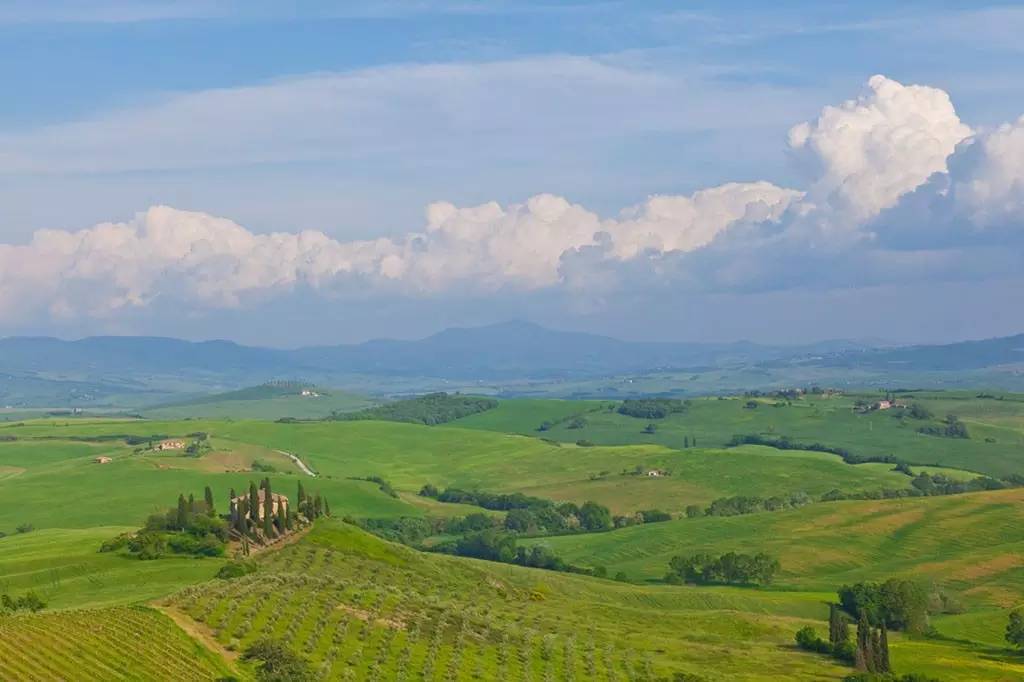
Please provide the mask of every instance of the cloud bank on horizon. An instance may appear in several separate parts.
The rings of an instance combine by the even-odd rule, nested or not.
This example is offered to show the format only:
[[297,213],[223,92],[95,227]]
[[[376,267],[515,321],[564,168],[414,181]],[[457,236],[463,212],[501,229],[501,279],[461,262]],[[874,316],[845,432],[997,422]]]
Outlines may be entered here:
[[225,217],[155,205],[124,223],[105,223],[78,231],[38,230],[27,245],[0,244],[0,316],[10,324],[43,316],[53,319],[113,319],[134,310],[171,305],[205,310],[242,309],[302,291],[335,301],[385,296],[415,299],[468,298],[553,291],[591,307],[626,291],[759,292],[814,287],[850,287],[895,283],[992,279],[1024,273],[1024,117],[992,129],[974,130],[960,119],[948,95],[940,89],[873,76],[859,97],[823,109],[817,118],[791,127],[787,147],[807,179],[802,188],[783,188],[768,182],[732,182],[682,196],[656,195],[609,218],[559,196],[541,193],[519,204],[458,206],[442,201],[428,205],[423,227],[396,237],[343,242],[318,231],[255,233]]

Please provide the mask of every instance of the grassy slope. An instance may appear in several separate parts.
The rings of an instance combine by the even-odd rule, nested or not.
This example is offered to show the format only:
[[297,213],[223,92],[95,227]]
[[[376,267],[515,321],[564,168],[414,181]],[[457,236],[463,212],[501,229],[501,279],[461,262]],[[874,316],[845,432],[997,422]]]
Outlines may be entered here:
[[[167,601],[203,623],[224,645],[236,640],[240,646],[268,634],[285,640],[331,679],[392,679],[400,670],[416,679],[422,671],[428,679],[523,679],[526,667],[533,679],[651,679],[689,671],[713,680],[836,680],[849,671],[826,657],[803,653],[792,645],[792,632],[810,622],[823,631],[826,593],[635,585],[442,556],[421,554],[380,541],[342,523],[324,522],[299,543],[261,558],[262,569],[252,578],[191,588]],[[984,657],[977,645],[945,641],[909,641],[893,633],[890,646],[897,669],[932,672],[947,680],[1009,680],[1024,674],[1024,666],[997,649]]]
[[[371,517],[421,513],[406,503],[381,495],[372,484],[343,480],[349,476],[382,475],[402,490],[415,493],[422,484],[473,486],[493,490],[521,490],[556,499],[600,501],[621,512],[658,506],[675,511],[725,495],[746,494],[774,495],[802,491],[815,495],[834,488],[856,490],[906,486],[909,479],[884,467],[845,465],[835,456],[796,452],[782,453],[772,448],[743,448],[727,451],[695,449],[676,451],[653,445],[592,448],[553,444],[534,438],[454,428],[375,422],[280,424],[264,422],[80,422],[35,423],[5,429],[22,437],[100,435],[105,433],[180,434],[201,429],[214,435],[214,445],[223,450],[250,448],[253,457],[279,448],[297,454],[325,477],[305,484],[329,496],[334,511]],[[211,484],[217,499],[224,499],[228,488],[246,485],[254,474],[203,470],[210,455],[199,460],[159,455],[130,455],[130,449],[112,443],[99,447],[54,441],[0,443],[0,466],[26,467],[25,473],[0,478],[0,529],[28,520],[40,527],[132,524],[173,503],[179,492],[200,494],[204,485]],[[671,469],[673,476],[659,479],[620,475],[636,467]],[[272,476],[277,488],[290,495],[300,476]],[[36,466],[33,453],[47,453],[71,447],[76,457],[46,454],[50,465]],[[117,459],[109,465],[94,465],[91,456],[100,451],[111,451]],[[60,496],[67,504],[45,504],[52,494]],[[605,471],[610,473],[599,481],[591,478]]]
[[[910,462],[961,468],[999,476],[1024,472],[1024,402],[981,400],[964,395],[923,394],[910,399],[921,402],[939,418],[953,411],[968,423],[971,439],[950,439],[921,435],[916,430],[926,422],[898,418],[896,410],[857,414],[851,409],[855,396],[831,398],[806,397],[787,406],[775,407],[774,400],[761,401],[757,409],[744,409],[744,399],[694,399],[688,412],[657,421],[656,434],[644,434],[647,421],[603,410],[585,412],[587,427],[571,430],[564,421],[542,435],[569,443],[583,438],[599,444],[655,443],[681,449],[685,438],[695,438],[701,447],[720,447],[736,434],[784,435],[804,443],[817,441],[865,455],[894,454]],[[564,416],[568,408],[566,401],[503,401],[496,410],[457,421],[456,426],[536,435],[539,423]],[[580,403],[580,409],[591,409],[594,403]]]
[[318,397],[303,397],[299,395],[289,395],[260,398],[233,399],[229,397],[217,400],[205,399],[192,403],[170,405],[151,408],[143,411],[144,416],[151,419],[256,419],[274,420],[285,417],[312,419],[327,417],[333,412],[348,412],[362,409],[374,404],[368,399],[354,394],[333,391]]
[[[644,668],[658,676],[681,670],[737,680],[836,679],[843,669],[825,658],[801,653],[789,645],[795,628],[824,614],[819,595],[751,594],[743,590],[642,587],[475,561],[421,554],[385,543],[341,523],[323,523],[304,541],[262,559],[263,568],[253,579],[207,585],[168,600],[210,627],[223,644],[238,638],[241,646],[268,634],[286,640],[321,669],[327,664],[327,679],[393,679],[400,668],[413,676],[425,670],[427,679],[522,679],[525,664],[534,679],[571,679],[605,680],[610,666],[620,680],[630,672],[645,680]],[[277,595],[261,603],[263,593]]]
[[[749,448],[725,452],[694,449],[683,452],[648,445],[592,448],[569,445],[558,446],[537,439],[502,434],[474,433],[452,428],[362,422],[358,423],[285,425],[253,423],[223,425],[223,430],[232,437],[275,447],[291,447],[293,452],[312,461],[322,473],[338,476],[378,474],[386,477],[400,488],[415,491],[424,483],[523,491],[555,499],[576,500],[594,499],[622,512],[658,505],[677,511],[692,503],[703,503],[720,496],[739,494],[773,495],[802,490],[816,495],[835,487],[852,490],[905,487],[909,479],[891,471],[847,466],[834,456],[781,453],[773,449]],[[636,467],[672,469],[672,477],[653,479],[620,474]],[[590,480],[602,472],[610,472],[604,479]]]
[[19,594],[31,590],[38,592],[51,608],[92,607],[143,602],[175,590],[187,584],[210,579],[222,564],[222,559],[173,558],[156,561],[138,561],[118,554],[100,553],[98,548],[107,539],[134,528],[101,526],[85,529],[51,529],[0,538],[0,590]]
[[856,501],[813,505],[798,510],[733,517],[703,517],[628,528],[598,535],[538,539],[569,560],[591,565],[606,564],[610,572],[622,570],[635,579],[655,579],[663,576],[672,555],[701,552],[766,551],[780,558],[783,570],[777,581],[777,587],[831,591],[844,583],[897,575],[924,576],[958,592],[971,604],[1007,607],[1019,603],[1024,590],[1024,489],[943,497],[880,501]]
[[[161,512],[174,505],[179,493],[202,496],[204,487],[210,484],[216,500],[226,502],[230,487],[239,490],[265,475],[252,472],[203,471],[202,461],[175,456],[155,455],[131,455],[131,449],[110,444],[100,447],[56,441],[23,442],[0,443],[0,465],[23,470],[16,475],[0,476],[0,529],[11,532],[16,525],[27,522],[39,528],[85,528],[109,525],[139,526],[150,513]],[[297,474],[270,474],[273,488],[293,497],[300,479],[309,491],[318,491],[325,495],[339,514],[351,513],[369,516],[419,515],[416,507],[381,494],[376,485],[361,481],[314,479]],[[110,464],[94,464],[93,457],[100,451],[115,458]]]

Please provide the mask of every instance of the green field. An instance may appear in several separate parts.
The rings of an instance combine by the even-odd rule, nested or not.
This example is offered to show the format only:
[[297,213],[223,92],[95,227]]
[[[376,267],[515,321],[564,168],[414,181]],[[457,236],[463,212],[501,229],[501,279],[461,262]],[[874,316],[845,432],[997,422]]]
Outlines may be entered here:
[[[935,419],[922,421],[900,417],[901,410],[874,411],[861,415],[853,410],[856,399],[878,400],[882,394],[857,394],[827,398],[808,395],[796,400],[757,399],[757,409],[747,409],[745,398],[715,398],[693,399],[686,412],[655,421],[657,429],[653,435],[643,432],[649,421],[622,415],[589,401],[580,403],[577,411],[587,422],[583,428],[571,429],[565,420],[542,433],[537,430],[542,422],[563,419],[571,402],[537,400],[504,402],[495,410],[458,421],[458,426],[540,436],[570,443],[583,439],[599,444],[614,445],[649,443],[682,449],[685,439],[695,439],[700,447],[722,447],[736,434],[757,434],[770,437],[786,436],[798,442],[818,442],[868,456],[894,455],[911,463],[959,468],[995,476],[1024,472],[1024,401],[977,399],[971,393],[939,393],[907,394],[906,402],[919,402],[935,415]],[[952,412],[966,422],[971,436],[968,440],[921,435],[917,428],[934,423]]]
[[1024,602],[1024,488],[994,492],[916,499],[841,502],[811,505],[800,509],[729,517],[705,517],[632,527],[596,535],[552,537],[539,540],[570,560],[591,565],[605,563],[611,572],[621,570],[637,580],[656,580],[664,575],[672,555],[711,552],[741,551],[755,546],[780,558],[783,569],[775,587],[819,590],[880,576],[922,576],[953,590],[973,604],[1008,607]]
[[[936,418],[955,412],[969,428],[970,439],[919,435],[919,422],[888,411],[856,414],[853,396],[758,400],[758,408],[743,407],[747,399],[699,399],[646,434],[647,421],[617,414],[611,401],[504,400],[494,409],[441,426],[366,421],[279,423],[270,420],[81,418],[28,420],[0,425],[0,532],[0,590],[16,595],[34,591],[48,603],[42,613],[0,618],[0,678],[47,679],[67,674],[53,661],[80,658],[83,679],[129,679],[127,661],[138,655],[142,679],[187,651],[178,679],[209,679],[232,672],[246,680],[255,669],[236,660],[237,652],[263,635],[284,641],[327,679],[667,679],[676,672],[700,673],[707,679],[840,679],[849,669],[827,657],[799,651],[792,634],[806,623],[825,629],[826,603],[844,583],[900,577],[922,578],[964,604],[965,613],[933,616],[933,638],[908,638],[892,632],[892,658],[898,672],[923,672],[948,680],[1024,679],[1024,659],[1008,651],[1002,637],[1008,610],[1024,602],[1024,488],[934,497],[813,503],[801,508],[728,517],[684,518],[683,509],[722,497],[869,492],[910,487],[912,478],[883,463],[848,464],[834,454],[757,446],[723,447],[734,434],[757,434],[842,447],[860,455],[895,454],[920,471],[966,481],[982,474],[1024,473],[1024,402],[1012,395],[997,400],[966,393],[913,394]],[[659,507],[677,518],[610,531],[518,540],[521,545],[543,544],[570,563],[625,573],[628,583],[418,552],[374,538],[337,518],[453,517],[482,511],[474,506],[445,504],[415,494],[426,483],[495,492],[521,492],[556,501],[598,501],[619,515]],[[299,483],[328,497],[333,514],[299,542],[258,555],[259,572],[230,582],[212,578],[226,559],[170,558],[148,561],[97,551],[103,542],[173,505],[179,493],[200,495],[207,484],[225,512],[228,492],[268,475],[275,490],[292,496]],[[781,572],[769,588],[662,585],[670,557],[678,554],[766,551],[780,560]],[[104,653],[128,626],[161,637],[162,646],[105,653],[108,662],[47,633],[62,632]],[[201,456],[147,450],[148,441],[208,433]],[[384,477],[397,489],[397,498],[384,493],[368,476]],[[319,474],[315,479],[303,474],[287,455],[295,455]],[[586,420],[582,428],[568,428],[576,415]],[[277,472],[252,471],[256,462]],[[95,631],[81,633],[91,617]]]

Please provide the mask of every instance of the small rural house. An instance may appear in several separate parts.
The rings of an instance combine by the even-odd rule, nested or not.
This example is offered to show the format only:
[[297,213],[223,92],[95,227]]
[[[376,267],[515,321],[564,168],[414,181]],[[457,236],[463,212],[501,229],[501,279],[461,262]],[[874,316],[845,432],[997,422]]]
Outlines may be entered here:
[[112,458],[108,456],[97,456],[94,460],[95,463],[100,464],[106,464],[111,462]]
[[881,400],[875,404],[875,409],[880,410],[886,410],[892,408],[893,406],[892,402],[888,400]]
[[321,397],[319,393],[313,390],[309,389],[304,389],[300,392],[302,397],[310,397],[314,398]]
[[172,440],[165,440],[157,444],[154,449],[159,451],[170,450],[181,450],[185,448],[187,443],[183,440],[170,439]]
[[646,475],[649,477],[661,477],[666,475],[665,471],[658,469],[647,470]]
[[[290,503],[286,496],[276,493],[271,493],[271,511],[272,515],[276,515],[282,504],[286,509],[290,508]],[[237,519],[239,506],[240,503],[248,498],[249,494],[244,494],[230,499],[230,516],[233,521]],[[258,519],[262,520],[264,516],[265,504],[265,490],[261,488],[257,492],[257,499],[256,499]]]

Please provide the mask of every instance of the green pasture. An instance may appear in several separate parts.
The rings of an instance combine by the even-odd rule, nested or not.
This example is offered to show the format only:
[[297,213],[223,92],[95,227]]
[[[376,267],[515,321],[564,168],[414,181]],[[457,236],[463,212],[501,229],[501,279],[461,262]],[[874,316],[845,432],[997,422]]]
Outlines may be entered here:
[[[818,442],[866,456],[893,455],[911,463],[967,469],[995,476],[1024,473],[1024,400],[993,400],[939,393],[901,396],[901,400],[921,403],[934,414],[934,419],[921,421],[902,416],[902,410],[885,410],[859,414],[853,408],[855,399],[878,400],[881,394],[826,397],[807,396],[791,401],[762,398],[755,400],[757,408],[746,408],[747,398],[693,398],[687,411],[658,420],[639,419],[615,413],[613,403],[605,402],[606,409],[594,409],[596,403],[535,400],[503,400],[495,410],[457,421],[456,426],[534,435],[566,442],[585,440],[604,445],[653,444],[679,449],[695,439],[698,447],[722,447],[736,434],[757,434],[767,437],[785,437],[804,443]],[[922,426],[934,424],[951,412],[966,422],[971,438],[967,439],[944,438],[917,433]],[[584,428],[570,428],[570,422],[563,419],[572,404],[586,421]],[[561,420],[545,432],[537,431],[542,422]],[[653,434],[644,432],[649,422],[657,428]]]

